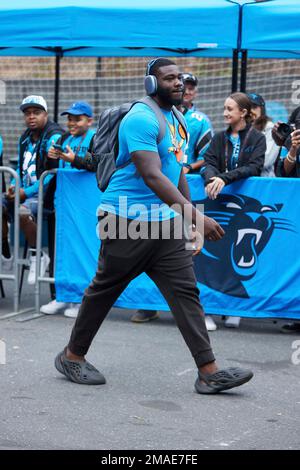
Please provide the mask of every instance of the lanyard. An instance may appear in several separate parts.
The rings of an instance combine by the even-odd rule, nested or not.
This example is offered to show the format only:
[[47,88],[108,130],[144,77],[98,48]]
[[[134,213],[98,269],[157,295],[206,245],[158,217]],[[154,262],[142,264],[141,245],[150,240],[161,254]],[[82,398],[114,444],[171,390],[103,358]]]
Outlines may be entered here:
[[172,114],[172,118],[173,124],[172,126],[166,117],[165,118],[166,122],[170,131],[171,136],[171,140],[172,144],[174,147],[174,152],[175,154],[178,153],[183,145],[185,139],[181,138],[180,143],[178,140],[176,136],[176,125],[173,113]]
[[[231,164],[235,164],[234,168],[229,169],[229,162],[228,143],[228,138],[226,134],[225,135],[226,140],[225,147],[225,170],[226,174],[227,172],[232,170],[238,166],[239,157],[241,156],[244,150],[250,134],[252,130],[252,127],[250,127],[247,133],[241,149],[240,148],[240,144],[239,146],[237,155],[236,157],[235,151],[236,153],[237,149],[233,148],[233,152],[231,156]],[[233,155],[236,159],[234,163],[232,160]]]

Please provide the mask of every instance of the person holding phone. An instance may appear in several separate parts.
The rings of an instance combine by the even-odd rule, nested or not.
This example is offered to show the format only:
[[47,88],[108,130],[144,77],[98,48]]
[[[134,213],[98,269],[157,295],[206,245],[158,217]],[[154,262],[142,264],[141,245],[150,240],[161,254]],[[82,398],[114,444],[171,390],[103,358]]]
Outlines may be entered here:
[[[58,141],[53,143],[48,153],[48,160],[57,160],[59,163],[59,168],[70,169],[86,169],[84,163],[84,157],[88,151],[91,151],[94,134],[96,129],[92,129],[93,121],[93,112],[91,107],[87,102],[79,101],[73,103],[69,108],[61,113],[62,116],[67,115],[67,122],[68,132],[62,135]],[[79,310],[80,304],[60,302],[56,300],[55,292],[53,292],[51,301],[47,304],[41,306],[40,311],[45,314],[50,314],[64,313],[65,317],[76,318]]]

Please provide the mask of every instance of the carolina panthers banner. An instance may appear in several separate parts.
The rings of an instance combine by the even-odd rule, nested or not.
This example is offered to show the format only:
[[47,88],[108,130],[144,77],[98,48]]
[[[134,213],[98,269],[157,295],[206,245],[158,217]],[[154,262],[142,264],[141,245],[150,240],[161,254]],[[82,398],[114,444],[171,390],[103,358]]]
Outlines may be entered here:
[[[200,176],[189,176],[188,181],[190,186],[193,202],[204,203],[206,215],[212,217],[222,225],[226,233],[220,242],[205,242],[202,252],[195,260],[195,270],[201,292],[201,300],[206,312],[215,314],[254,317],[300,318],[300,258],[297,254],[297,249],[300,245],[300,180],[275,178],[251,178],[224,188],[221,195],[214,201],[208,200],[205,196],[202,180]],[[61,170],[58,175],[56,199],[57,219],[57,243],[56,284],[57,300],[65,302],[80,302],[84,290],[91,280],[96,270],[99,246],[96,230],[97,219],[96,212],[100,202],[101,194],[96,185],[95,175],[80,171]],[[153,282],[144,274],[132,282],[119,298],[115,306],[135,309],[142,308],[169,310],[166,302]]]

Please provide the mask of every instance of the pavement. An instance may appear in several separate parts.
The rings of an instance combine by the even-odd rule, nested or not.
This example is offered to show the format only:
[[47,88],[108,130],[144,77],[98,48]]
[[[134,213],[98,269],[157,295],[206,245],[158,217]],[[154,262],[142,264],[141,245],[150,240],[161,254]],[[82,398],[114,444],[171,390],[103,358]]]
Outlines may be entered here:
[[[170,313],[162,312],[160,318],[148,324],[134,324],[129,321],[133,311],[113,308],[92,345],[87,357],[106,376],[107,384],[100,386],[74,385],[57,372],[53,364],[55,355],[66,345],[74,320],[61,315],[45,316],[29,321],[21,321],[25,315],[0,320],[0,338],[6,345],[6,364],[0,364],[1,399],[0,404],[0,450],[35,449],[157,450],[300,449],[299,424],[300,410],[300,356],[295,348],[300,348],[297,335],[280,333],[280,324],[271,321],[243,319],[239,329],[226,329],[220,316],[215,318],[219,328],[210,335],[215,354],[221,367],[239,366],[253,369],[254,377],[248,384],[222,394],[211,396],[199,395],[194,392],[196,369],[192,358],[179,333]],[[12,282],[4,281],[6,299],[0,299],[0,317],[12,310]],[[23,309],[34,305],[34,288],[25,283],[20,304]],[[42,304],[49,301],[49,286],[42,286]]]

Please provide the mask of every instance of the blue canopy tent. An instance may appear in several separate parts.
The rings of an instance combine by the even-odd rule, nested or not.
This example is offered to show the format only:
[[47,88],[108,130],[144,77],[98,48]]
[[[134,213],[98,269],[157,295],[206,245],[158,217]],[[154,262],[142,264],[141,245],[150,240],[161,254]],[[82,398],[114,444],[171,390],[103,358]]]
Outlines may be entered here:
[[42,3],[38,0],[14,0],[13,4],[0,5],[1,40],[0,45],[0,55],[17,56],[35,56],[56,55],[56,67],[54,119],[57,120],[58,112],[60,57],[65,56],[96,56],[100,57],[119,56],[182,56],[233,57],[232,90],[237,88],[238,55],[236,51],[239,20],[239,5],[226,0],[184,0],[145,0],[141,2],[137,0],[112,0],[108,1],[94,0],[46,0]]
[[242,34],[240,46],[241,49],[247,49],[249,57],[262,58],[300,58],[300,4],[299,0],[271,0],[273,1],[251,4],[245,4],[242,8]]
[[240,25],[240,31],[238,43],[238,48],[242,53],[241,75],[240,90],[246,92],[247,62],[247,58],[300,59],[300,4],[299,0],[269,0],[269,1],[245,3],[241,6]]
[[[55,53],[55,48],[59,48],[62,54],[87,56],[128,55],[157,55],[184,54],[199,55],[207,53],[232,57],[232,49],[236,49],[239,15],[239,5],[225,0],[184,0],[145,0],[141,2],[134,0],[112,0],[108,1],[90,0],[45,0],[41,3],[37,0],[14,0],[13,5],[9,3],[0,7],[1,38],[2,54],[33,54],[31,47],[35,47],[34,54],[43,55],[43,51]],[[5,48],[17,48],[9,51]],[[141,49],[148,48],[147,52]]]

